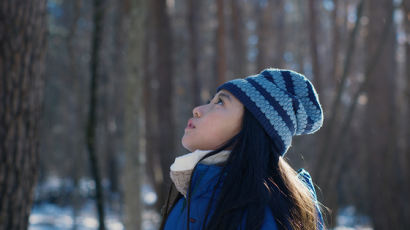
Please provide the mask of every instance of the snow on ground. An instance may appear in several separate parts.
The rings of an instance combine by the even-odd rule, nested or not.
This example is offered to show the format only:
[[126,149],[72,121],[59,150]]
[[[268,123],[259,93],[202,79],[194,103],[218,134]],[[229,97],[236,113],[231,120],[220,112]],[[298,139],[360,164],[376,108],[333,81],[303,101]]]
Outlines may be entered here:
[[[56,204],[46,203],[35,205],[32,210],[29,220],[30,223],[29,230],[72,230],[75,224],[77,230],[94,230],[98,229],[98,221],[93,201],[89,199],[79,212],[75,218],[74,215],[73,207],[62,207]],[[145,210],[143,213],[143,230],[155,230],[158,228],[158,224],[160,220],[160,215],[152,210]],[[106,213],[106,228],[109,230],[123,230],[124,228],[119,215],[111,211],[107,210]]]
[[336,226],[334,230],[372,230],[370,218],[366,216],[359,214],[353,206],[348,206],[341,209],[338,214],[336,223],[337,227]]
[[[92,180],[81,180],[79,186],[78,193],[81,200],[81,205],[75,213],[73,205],[70,199],[74,190],[74,185],[69,181],[57,178],[51,178],[36,187],[35,200],[29,220],[29,230],[94,230],[98,229],[98,221],[95,203],[91,195],[95,192]],[[359,214],[353,206],[348,206],[341,209],[338,214],[336,224],[338,225],[333,230],[372,230],[370,218]],[[105,194],[107,194],[112,203],[107,203],[105,212],[106,218],[106,226],[107,230],[125,230],[124,226],[121,220],[121,202],[119,196],[115,194],[109,193],[108,186],[105,182],[104,185]],[[143,217],[142,230],[154,230],[158,229],[160,218],[160,214],[151,209],[147,209],[143,211]],[[146,207],[150,208],[156,202],[157,197],[149,185],[144,184],[142,188],[142,199]]]
[[[88,200],[79,212],[76,218],[73,217],[73,210],[71,206],[63,207],[55,204],[47,203],[39,204],[34,206],[30,218],[30,225],[29,230],[72,230],[75,222],[78,230],[96,230],[98,227],[98,222],[94,205],[94,201]],[[333,230],[372,230],[369,218],[358,214],[353,206],[349,206],[342,209],[339,213],[337,220],[337,227]],[[160,215],[156,212],[152,210],[145,210],[143,213],[143,230],[154,230],[158,229],[160,219]],[[124,227],[118,214],[111,211],[107,210],[106,215],[106,226],[108,230],[124,230]]]

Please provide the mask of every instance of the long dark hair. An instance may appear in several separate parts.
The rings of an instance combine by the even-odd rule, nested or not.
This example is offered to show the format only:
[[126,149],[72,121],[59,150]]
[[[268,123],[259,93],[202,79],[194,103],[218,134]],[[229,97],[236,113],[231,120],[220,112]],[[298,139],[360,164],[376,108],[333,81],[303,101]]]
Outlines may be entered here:
[[[229,147],[234,146],[219,175],[225,175],[224,179],[220,176],[211,196],[212,201],[219,183],[223,183],[213,215],[209,218],[210,206],[213,202],[209,202],[203,223],[202,229],[214,230],[221,229],[237,229],[242,224],[242,220],[246,216],[245,229],[261,229],[264,220],[266,204],[270,208],[279,229],[316,229],[318,222],[315,204],[306,186],[297,178],[297,174],[280,155],[275,143],[271,140],[263,128],[250,112],[245,108],[241,131],[224,145],[202,157],[200,161]],[[165,208],[160,229],[164,228],[168,215],[179,199],[183,197],[181,193],[177,194],[169,209],[169,202],[173,186],[171,186]],[[188,191],[187,204],[187,229],[189,229],[190,202],[191,198]],[[211,219],[207,225],[207,218]],[[195,171],[197,164],[192,171]]]

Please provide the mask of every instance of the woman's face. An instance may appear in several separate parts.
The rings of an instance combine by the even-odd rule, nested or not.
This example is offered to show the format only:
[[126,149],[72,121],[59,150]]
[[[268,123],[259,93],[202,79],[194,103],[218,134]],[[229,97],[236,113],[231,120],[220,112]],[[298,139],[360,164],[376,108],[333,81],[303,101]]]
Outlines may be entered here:
[[203,150],[214,150],[221,146],[238,133],[241,129],[244,111],[244,107],[242,103],[228,91],[224,90],[220,90],[208,104],[198,106],[193,109],[193,118],[189,119],[184,135],[182,138],[182,144],[184,147],[192,152],[198,149]]

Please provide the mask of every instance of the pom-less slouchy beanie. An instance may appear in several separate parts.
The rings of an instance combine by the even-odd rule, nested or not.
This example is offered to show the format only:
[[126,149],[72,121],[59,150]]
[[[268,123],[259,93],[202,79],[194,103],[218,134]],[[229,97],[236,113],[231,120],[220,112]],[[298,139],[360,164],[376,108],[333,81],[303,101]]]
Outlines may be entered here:
[[314,133],[323,125],[323,112],[320,104],[318,95],[311,82],[303,75],[292,70],[268,68],[262,71],[258,74],[249,76],[245,78],[240,78],[231,80],[224,83],[217,88],[217,92],[224,89],[233,94],[256,118],[279,149],[281,156],[285,155],[291,145],[292,137],[298,135]]

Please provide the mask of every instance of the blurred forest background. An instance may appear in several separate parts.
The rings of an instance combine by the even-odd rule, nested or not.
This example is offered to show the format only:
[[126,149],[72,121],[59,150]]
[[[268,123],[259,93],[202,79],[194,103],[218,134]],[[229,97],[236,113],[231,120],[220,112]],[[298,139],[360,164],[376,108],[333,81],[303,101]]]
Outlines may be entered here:
[[258,73],[266,67],[288,68],[305,74],[314,84],[326,115],[323,127],[313,135],[295,137],[291,148],[286,156],[295,169],[303,167],[310,171],[318,188],[319,200],[333,211],[329,215],[329,226],[341,229],[410,229],[410,0],[107,0],[29,0],[1,0],[0,8],[0,229],[156,229],[170,184],[169,168],[176,156],[187,153],[180,141],[194,106],[204,103],[214,94],[217,86],[225,81]]

